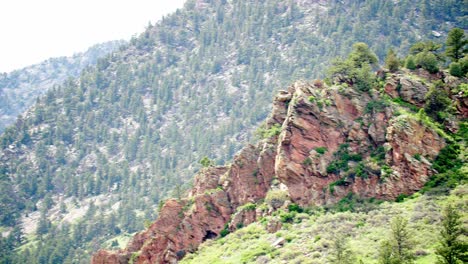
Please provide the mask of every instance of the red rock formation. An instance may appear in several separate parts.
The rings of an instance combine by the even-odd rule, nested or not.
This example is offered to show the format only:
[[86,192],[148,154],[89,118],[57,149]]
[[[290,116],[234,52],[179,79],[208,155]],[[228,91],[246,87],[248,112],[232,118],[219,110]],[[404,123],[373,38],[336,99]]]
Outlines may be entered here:
[[[409,194],[420,189],[432,173],[430,162],[445,145],[445,140],[432,129],[417,119],[417,115],[394,114],[394,107],[384,103],[375,108],[369,103],[382,101],[378,95],[358,92],[351,88],[314,86],[306,83],[296,83],[286,91],[281,91],[274,101],[273,111],[266,123],[266,129],[281,125],[281,134],[246,147],[234,157],[232,164],[226,167],[204,168],[196,175],[193,188],[187,199],[166,201],[156,221],[146,230],[136,235],[125,250],[114,252],[102,250],[93,255],[92,263],[127,263],[131,260],[135,263],[175,263],[187,253],[192,252],[205,240],[217,237],[227,225],[230,229],[256,221],[261,213],[246,207],[238,207],[250,202],[255,203],[264,198],[271,188],[273,179],[277,178],[288,194],[292,201],[301,205],[324,204],[336,202],[351,192],[363,197],[374,197],[382,199],[393,199],[402,193]],[[424,96],[405,89],[403,94],[395,88],[405,78],[394,75],[388,78],[385,90],[390,96],[406,96],[409,101],[419,105],[423,104]],[[346,169],[329,171],[328,165],[351,155],[355,158],[346,162]],[[421,93],[429,89],[419,87]],[[380,151],[380,160],[374,154]]]

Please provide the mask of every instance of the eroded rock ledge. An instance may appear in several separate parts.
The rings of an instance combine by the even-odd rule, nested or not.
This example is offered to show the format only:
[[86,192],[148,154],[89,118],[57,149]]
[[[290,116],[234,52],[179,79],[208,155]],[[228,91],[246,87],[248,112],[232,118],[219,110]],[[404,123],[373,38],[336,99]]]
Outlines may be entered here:
[[[166,201],[157,220],[147,230],[137,234],[124,250],[116,251],[101,250],[92,257],[93,264],[129,263],[175,263],[187,253],[195,251],[204,241],[218,237],[224,228],[234,229],[239,225],[248,225],[263,215],[261,211],[241,206],[250,203],[255,203],[265,198],[268,191],[280,185],[288,194],[292,202],[303,206],[335,203],[351,192],[362,197],[373,197],[381,199],[394,199],[401,194],[410,194],[420,189],[432,173],[431,162],[446,144],[444,138],[418,120],[416,115],[397,113],[397,107],[387,103],[376,93],[360,93],[351,88],[340,86],[327,87],[318,81],[313,84],[297,82],[286,91],[281,91],[274,100],[272,112],[266,122],[266,130],[280,127],[278,132],[254,145],[247,146],[235,156],[231,165],[224,167],[212,167],[203,169],[196,175],[193,188],[187,198],[180,200],[173,199]],[[387,78],[384,88],[386,96],[401,97],[411,103],[421,106],[428,88],[425,84],[400,76],[394,75]],[[406,86],[419,88],[415,92]],[[397,85],[402,87],[396,91]]]

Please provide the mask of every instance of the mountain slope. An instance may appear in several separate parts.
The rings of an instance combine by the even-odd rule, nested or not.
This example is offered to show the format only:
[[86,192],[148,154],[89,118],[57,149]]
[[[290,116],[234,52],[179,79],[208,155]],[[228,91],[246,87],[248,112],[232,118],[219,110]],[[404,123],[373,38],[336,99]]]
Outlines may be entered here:
[[[317,209],[304,213],[297,213],[287,222],[280,217],[287,214],[284,211],[273,216],[267,216],[261,222],[257,222],[240,229],[223,238],[205,243],[199,250],[183,259],[180,263],[285,263],[310,264],[329,263],[335,251],[337,238],[344,238],[347,256],[354,256],[355,260],[369,264],[378,263],[380,247],[391,235],[390,224],[393,218],[400,216],[409,221],[408,227],[416,258],[414,263],[421,264],[429,264],[436,263],[435,248],[439,246],[441,225],[440,221],[442,209],[449,204],[455,205],[463,216],[462,221],[466,221],[468,216],[465,202],[467,197],[467,188],[465,184],[452,191],[450,195],[437,196],[433,195],[415,195],[401,203],[386,202],[374,205],[366,210],[358,210],[354,212],[328,212]],[[271,223],[279,223],[279,230],[269,229]]]
[[39,96],[43,95],[51,88],[64,82],[68,78],[74,78],[78,77],[84,68],[96,64],[97,60],[112,52],[125,43],[124,41],[111,41],[104,43],[95,45],[84,52],[75,54],[71,57],[52,58],[39,64],[30,66],[8,73],[0,74],[0,133],[8,126],[14,123],[18,115],[22,113],[32,105]]
[[[169,196],[179,197],[190,184],[191,177],[200,167],[198,160],[209,155],[218,164],[230,159],[250,136],[250,132],[267,116],[272,95],[280,88],[297,79],[324,75],[323,70],[331,58],[345,53],[356,40],[365,40],[376,49],[381,61],[388,47],[394,46],[399,52],[406,50],[412,41],[422,36],[441,41],[431,34],[433,29],[444,35],[450,28],[463,22],[459,1],[452,1],[454,5],[445,6],[446,1],[429,1],[438,11],[419,9],[423,2],[401,1],[397,3],[385,1],[218,1],[188,1],[185,7],[149,28],[139,37],[92,68],[85,69],[77,79],[69,80],[49,92],[13,126],[9,127],[0,139],[0,173],[1,203],[0,218],[7,234],[19,222],[26,238],[17,243],[29,242],[19,254],[31,259],[60,259],[67,263],[85,260],[105,240],[141,230],[146,222],[156,219],[158,202]],[[451,16],[439,15],[440,9]],[[57,250],[58,245],[68,245]]]
[[[289,201],[301,207],[328,205],[353,197],[391,200],[419,191],[433,174],[437,173],[433,168],[433,163],[441,157],[441,150],[455,144],[463,150],[459,156],[464,171],[455,172],[462,181],[466,181],[466,138],[450,136],[422,110],[411,112],[419,106],[410,103],[416,95],[426,99],[432,86],[442,79],[449,80],[452,76],[430,75],[423,71],[389,74],[381,80],[382,88],[377,84],[371,90],[361,91],[357,85],[349,86],[345,83],[328,86],[322,82],[308,83],[297,82],[275,98],[273,110],[266,123],[267,139],[246,147],[234,157],[232,163],[223,167],[211,167],[200,171],[195,178],[194,186],[188,198],[166,200],[157,220],[146,231],[136,234],[125,249],[117,252],[99,251],[93,258],[93,264],[110,263],[174,263],[183,258],[185,254],[195,252],[200,244],[270,215]],[[466,120],[464,99],[454,93],[449,96],[460,110],[453,113],[457,121]],[[466,79],[454,78],[439,89],[454,90],[462,83],[466,84]],[[466,123],[461,122],[460,133],[466,133]],[[392,98],[407,102],[402,105],[395,102]],[[424,105],[429,98],[419,102]]]

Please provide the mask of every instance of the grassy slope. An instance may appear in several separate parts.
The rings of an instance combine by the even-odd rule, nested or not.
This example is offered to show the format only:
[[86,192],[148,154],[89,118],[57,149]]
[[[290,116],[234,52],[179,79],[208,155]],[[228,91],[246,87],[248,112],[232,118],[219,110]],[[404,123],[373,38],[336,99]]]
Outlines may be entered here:
[[[464,223],[468,223],[467,203],[468,185],[457,186],[448,196],[433,196],[416,194],[401,203],[385,202],[379,205],[374,209],[367,212],[350,212],[328,213],[318,210],[310,214],[301,213],[296,216],[293,224],[284,224],[281,230],[269,235],[264,226],[276,216],[270,216],[262,221],[254,223],[223,238],[205,243],[196,253],[187,256],[181,263],[327,263],[327,258],[332,246],[333,236],[345,234],[348,238],[348,246],[362,263],[377,263],[378,249],[381,241],[390,237],[389,225],[391,218],[399,214],[409,220],[409,226],[413,235],[414,251],[417,257],[416,263],[435,263],[436,257],[434,250],[437,245],[442,208],[450,203],[456,204],[461,211]],[[287,242],[280,248],[273,248],[272,243],[281,237],[285,238]]]

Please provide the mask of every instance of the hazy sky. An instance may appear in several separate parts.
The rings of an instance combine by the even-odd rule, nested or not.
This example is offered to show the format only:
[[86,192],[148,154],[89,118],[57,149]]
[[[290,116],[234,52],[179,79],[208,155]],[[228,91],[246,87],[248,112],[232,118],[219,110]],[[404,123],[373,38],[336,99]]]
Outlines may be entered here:
[[69,56],[77,52],[84,51],[94,44],[117,39],[128,39],[136,33],[141,33],[150,21],[154,24],[165,14],[170,13],[183,6],[184,0],[6,0],[0,2],[0,72],[7,72],[40,62],[50,57]]

